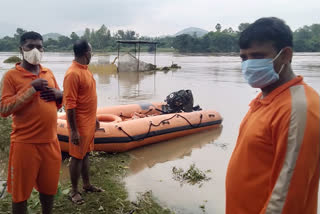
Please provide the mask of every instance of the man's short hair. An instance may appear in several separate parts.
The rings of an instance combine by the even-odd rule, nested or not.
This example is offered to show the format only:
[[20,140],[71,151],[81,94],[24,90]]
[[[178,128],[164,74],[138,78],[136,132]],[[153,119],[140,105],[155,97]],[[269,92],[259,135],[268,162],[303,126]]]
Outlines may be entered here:
[[74,43],[73,48],[75,56],[78,57],[84,56],[86,52],[87,52],[91,49],[90,48],[89,44],[87,40],[81,39],[83,40],[78,40]]
[[43,41],[43,38],[39,33],[32,31],[24,33],[23,33],[21,37],[20,38],[20,44],[21,46],[25,44],[26,40],[30,39],[33,40],[39,40]]
[[285,47],[293,47],[293,39],[292,32],[289,26],[282,20],[278,18],[274,17],[268,17],[266,18],[261,18],[257,20],[253,23],[248,26],[240,35],[239,42],[240,49],[247,49],[255,42],[261,43],[266,42],[272,42],[274,47],[279,51]]

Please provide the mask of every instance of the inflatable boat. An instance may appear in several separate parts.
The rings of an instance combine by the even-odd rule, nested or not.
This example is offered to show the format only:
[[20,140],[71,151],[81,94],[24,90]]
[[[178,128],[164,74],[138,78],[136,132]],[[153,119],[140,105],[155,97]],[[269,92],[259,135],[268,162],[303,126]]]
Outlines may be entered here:
[[[98,151],[115,152],[122,152],[146,145],[179,137],[188,135],[221,126],[222,118],[218,112],[211,110],[204,110],[188,112],[165,114],[161,110],[165,103],[149,103],[145,104],[137,104],[123,105],[101,108],[97,110],[97,117],[100,122],[100,129],[96,130],[94,141],[94,150]],[[68,145],[69,137],[67,123],[65,114],[59,114],[57,124],[58,137],[62,151],[68,152]]]

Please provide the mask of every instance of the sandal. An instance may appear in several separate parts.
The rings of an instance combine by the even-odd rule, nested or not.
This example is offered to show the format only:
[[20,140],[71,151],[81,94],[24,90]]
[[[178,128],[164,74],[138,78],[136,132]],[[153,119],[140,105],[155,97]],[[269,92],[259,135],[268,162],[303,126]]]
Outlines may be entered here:
[[[79,205],[83,204],[85,202],[83,198],[81,197],[81,193],[77,191],[71,191],[69,195],[69,198],[74,204]],[[78,195],[79,195],[79,197],[75,197]]]
[[99,192],[103,192],[106,191],[101,188],[91,185],[87,187],[83,187],[83,190],[87,193]]

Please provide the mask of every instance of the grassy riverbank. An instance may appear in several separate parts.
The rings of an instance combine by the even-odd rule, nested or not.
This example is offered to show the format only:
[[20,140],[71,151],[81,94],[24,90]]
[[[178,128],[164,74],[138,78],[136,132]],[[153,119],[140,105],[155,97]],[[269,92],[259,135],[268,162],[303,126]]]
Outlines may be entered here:
[[[92,213],[131,214],[168,214],[173,212],[160,206],[152,195],[152,192],[148,192],[142,193],[138,196],[138,200],[134,202],[128,200],[128,196],[123,179],[128,172],[128,165],[131,157],[126,153],[116,154],[112,154],[101,152],[93,152],[90,157],[91,169],[90,167],[91,181],[92,183],[106,190],[104,193],[83,193],[82,195],[87,203],[80,205],[74,205],[68,198],[68,193],[70,189],[70,180],[61,175],[59,187],[54,206],[54,213],[71,213],[88,214]],[[0,129],[1,135],[0,142],[0,156],[1,158],[0,171],[6,172],[8,155],[9,151],[9,137],[11,120],[0,118]],[[37,193],[34,191],[31,196],[28,203],[29,213],[40,213],[40,206]],[[0,213],[11,213],[11,197],[8,193],[3,199],[0,199]],[[69,160],[67,157],[62,164],[68,165]],[[0,175],[0,179],[6,178],[4,173]]]
[[[70,189],[70,181],[61,181],[56,198],[54,208],[54,213],[81,213],[85,214],[94,213],[127,214],[150,214],[148,213],[157,214],[165,214],[174,213],[169,210],[161,207],[156,201],[151,192],[146,192],[139,195],[137,202],[132,202],[128,200],[128,194],[122,180],[127,172],[127,165],[130,159],[128,154],[118,154],[96,153],[90,156],[91,168],[90,170],[92,183],[106,190],[104,193],[81,193],[86,202],[82,205],[74,205],[68,198],[68,193]],[[28,202],[29,213],[40,213],[40,206],[37,193],[35,191]],[[9,194],[3,199],[1,199],[0,208],[0,213],[10,213],[11,209],[11,198]],[[68,159],[63,163],[68,165]]]

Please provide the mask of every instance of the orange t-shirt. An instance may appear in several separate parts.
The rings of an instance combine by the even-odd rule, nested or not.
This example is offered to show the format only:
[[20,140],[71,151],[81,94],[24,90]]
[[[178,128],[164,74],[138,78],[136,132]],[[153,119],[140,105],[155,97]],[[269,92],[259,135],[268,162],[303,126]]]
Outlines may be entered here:
[[0,115],[6,117],[12,114],[13,121],[12,126],[11,141],[18,143],[51,143],[56,142],[57,136],[57,111],[60,106],[53,101],[47,102],[40,98],[40,92],[37,92],[31,85],[32,81],[38,78],[42,78],[48,80],[48,86],[50,87],[59,89],[58,85],[52,72],[48,69],[40,66],[40,71],[38,76],[26,70],[17,63],[15,67],[7,72],[2,79],[0,87],[1,98],[0,103]]
[[309,86],[303,82],[302,77],[299,76],[279,87],[262,99],[261,94],[251,102],[249,111],[241,123],[237,143],[229,163],[226,179],[226,214],[271,214],[275,213],[288,214],[299,214],[304,213],[317,214],[317,201],[320,166],[320,102],[319,95]]
[[64,101],[66,110],[71,109],[76,109],[76,122],[78,130],[81,136],[85,136],[94,135],[96,120],[97,104],[96,83],[91,72],[88,70],[88,66],[80,64],[74,60],[72,64],[66,72],[63,85],[64,89]]

